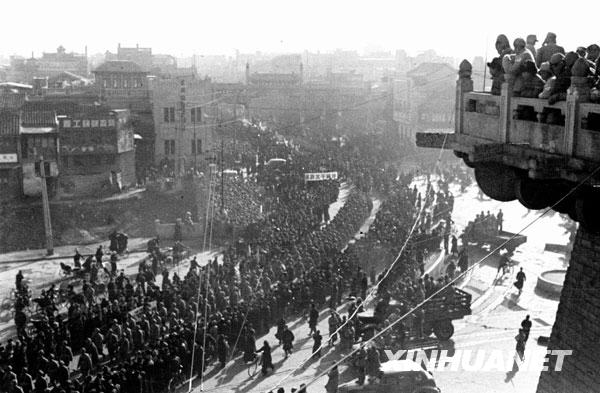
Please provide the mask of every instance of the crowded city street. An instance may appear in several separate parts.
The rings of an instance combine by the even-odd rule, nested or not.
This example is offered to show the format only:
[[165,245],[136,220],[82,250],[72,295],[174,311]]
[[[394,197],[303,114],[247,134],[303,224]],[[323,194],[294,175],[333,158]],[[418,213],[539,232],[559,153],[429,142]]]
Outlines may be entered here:
[[[542,17],[525,26],[520,18],[498,18],[499,6],[445,2],[284,2],[278,1],[174,2],[157,6],[136,0],[88,5],[61,0],[6,3],[0,30],[5,44],[0,50],[0,393],[599,393],[597,363],[600,341],[600,49],[587,25],[572,17],[554,30]],[[540,6],[509,0],[502,7],[533,16]],[[562,9],[551,0],[547,9]]]
[[[524,268],[528,278],[522,293],[517,297],[511,276],[498,280],[498,255],[492,255],[468,272],[458,285],[473,295],[472,314],[455,322],[455,334],[449,342],[440,343],[439,349],[472,351],[497,349],[510,352],[514,346],[514,336],[522,319],[528,313],[534,321],[526,356],[535,356],[531,361],[536,364],[543,361],[536,341],[538,336],[548,336],[558,300],[541,294],[535,288],[536,277],[541,271],[564,266],[564,254],[545,251],[546,244],[567,244],[569,235],[560,231],[562,219],[558,214],[548,214],[523,231],[528,240],[515,251],[513,259]],[[318,359],[312,359],[313,339],[309,332],[307,316],[301,312],[287,321],[295,339],[293,352],[287,357],[275,337],[277,330],[274,326],[266,334],[256,337],[257,344],[266,341],[271,344],[274,369],[263,376],[259,374],[249,377],[246,363],[238,356],[228,359],[223,370],[216,364],[209,366],[201,382],[197,376],[191,383],[197,391],[239,391],[246,392],[271,390],[276,387],[298,387],[303,383],[313,383],[308,391],[322,391],[328,379],[326,375],[312,381],[349,352],[336,346],[323,345],[322,356]],[[69,261],[68,255],[76,246],[65,246],[56,251],[60,256],[63,252],[66,258],[49,260],[42,263],[25,260],[29,259],[43,259],[43,250],[4,254],[0,279],[9,288],[17,272],[21,271],[34,289],[46,287],[51,283],[60,283],[60,263]],[[531,380],[539,377],[539,370],[519,373],[508,379],[505,371],[473,372],[434,371],[433,376],[443,392],[459,391],[454,386],[461,385],[461,392],[479,391],[492,388],[496,391],[514,391],[515,386],[525,390]],[[479,211],[496,211],[501,207],[499,203],[481,196],[476,186],[470,184],[462,194],[458,184],[450,184],[450,191],[456,195],[452,215],[454,233],[459,234]],[[530,212],[517,203],[502,204],[505,229],[516,233],[539,216],[540,212]],[[147,253],[139,248],[149,239],[131,239],[132,252],[119,260],[119,270],[123,269],[126,275],[133,276]],[[169,271],[180,274],[190,268],[189,260],[194,256],[201,266],[216,257],[222,262],[218,250],[201,253],[193,252],[176,267],[170,267]],[[379,197],[373,197],[373,207],[355,234],[356,239],[364,238],[382,205]],[[332,220],[347,202],[350,188],[343,182],[336,200],[329,205],[329,215]],[[440,243],[441,250],[428,255],[425,261],[425,271],[432,271],[437,265],[444,264],[443,247]],[[327,338],[329,309],[322,308],[316,328],[321,332],[325,342]],[[356,379],[355,371],[345,361],[340,367],[340,383]],[[487,256],[488,250],[472,245],[469,249],[470,264],[474,263]],[[542,226],[554,226],[558,235],[554,238],[549,238],[538,230]],[[7,338],[14,333],[14,325],[4,320],[2,334]],[[418,175],[412,185],[424,191],[426,183],[425,177]],[[349,302],[343,302],[336,309],[340,315],[347,313]],[[95,251],[96,244],[79,248],[83,253]],[[76,369],[78,356],[74,356],[70,367]]]

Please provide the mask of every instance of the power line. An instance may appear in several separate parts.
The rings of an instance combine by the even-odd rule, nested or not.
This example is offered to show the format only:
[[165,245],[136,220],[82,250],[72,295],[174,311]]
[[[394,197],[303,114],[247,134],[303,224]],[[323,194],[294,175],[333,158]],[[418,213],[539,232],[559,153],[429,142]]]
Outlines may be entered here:
[[522,228],[516,233],[470,267],[418,304],[402,316],[391,323],[370,339],[360,345],[359,349],[355,349],[314,378],[306,385],[307,387],[326,374],[334,367],[340,364],[359,350],[389,330],[398,323],[441,293],[480,264],[497,251],[502,249],[507,244],[521,234],[525,230],[531,226],[545,215],[551,210],[567,198],[592,177],[600,170],[600,166],[599,166],[584,179],[574,186],[560,199],[551,206],[545,209],[544,212]]
[[[423,203],[419,211],[418,211],[412,226],[403,244],[396,257],[390,266],[385,269],[385,273],[383,277],[379,279],[377,283],[373,285],[367,296],[363,300],[364,303],[375,294],[379,285],[386,279],[391,272],[393,268],[399,260],[410,240],[425,208],[425,203]],[[311,359],[313,355],[312,354],[301,362],[299,366],[294,369],[278,382],[274,387],[268,390],[274,391],[277,388],[298,369],[302,367],[307,361]],[[339,333],[358,313],[360,307],[357,307],[352,314],[347,318],[346,322],[339,326],[332,335]],[[437,163],[440,163],[447,139],[447,135],[446,135],[443,142],[438,159]],[[318,349],[319,351],[322,347],[322,343]]]

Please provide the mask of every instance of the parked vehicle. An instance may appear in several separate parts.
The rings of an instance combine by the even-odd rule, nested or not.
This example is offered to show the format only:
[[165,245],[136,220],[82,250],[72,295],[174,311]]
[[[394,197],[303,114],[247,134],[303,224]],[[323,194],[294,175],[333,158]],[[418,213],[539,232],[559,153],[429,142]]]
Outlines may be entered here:
[[379,374],[376,378],[372,378],[366,379],[364,383],[359,385],[355,380],[340,385],[338,388],[339,393],[355,392],[384,393],[441,393],[440,389],[437,387],[434,379],[431,373],[425,370],[422,366],[411,360],[392,360],[381,364]]
[[[468,293],[458,288],[453,288],[452,292],[447,291],[438,295],[427,302],[423,307],[424,315],[422,337],[428,337],[432,333],[440,340],[445,341],[450,339],[454,332],[453,320],[461,319],[465,316],[471,314],[471,294]],[[392,299],[385,309],[384,315],[375,315],[375,310],[369,310],[362,313],[358,314],[359,322],[366,328],[371,329],[375,326],[380,326],[387,317],[394,312],[398,315],[403,315],[407,312],[402,304]],[[405,332],[405,337],[407,340],[417,338],[420,336],[414,327]]]

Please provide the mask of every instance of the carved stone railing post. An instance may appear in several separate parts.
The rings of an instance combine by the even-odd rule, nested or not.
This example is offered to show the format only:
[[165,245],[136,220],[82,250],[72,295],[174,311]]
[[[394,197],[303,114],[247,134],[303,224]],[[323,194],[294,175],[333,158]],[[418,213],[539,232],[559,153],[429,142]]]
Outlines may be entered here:
[[563,152],[568,156],[573,156],[576,144],[577,132],[580,126],[579,119],[580,116],[579,105],[581,103],[590,101],[590,85],[588,77],[591,73],[587,61],[582,58],[578,58],[575,62],[571,69],[571,85],[568,91],[566,103],[565,126],[563,145]]
[[473,80],[471,79],[472,69],[472,65],[465,59],[460,63],[459,68],[456,93],[455,108],[455,133],[462,134],[463,130],[464,110],[465,110],[464,95],[469,92],[473,92]]
[[511,103],[511,99],[513,92],[514,80],[514,76],[508,73],[504,75],[505,82],[503,82],[501,88],[500,111],[500,118],[499,141],[497,142],[504,143],[508,143],[510,139],[509,130],[510,132],[510,123],[512,118]]
[[579,107],[579,97],[571,91],[571,93],[567,95],[566,105],[565,124],[563,144],[562,150],[564,154],[570,157],[572,156],[574,151],[576,130],[578,127]]

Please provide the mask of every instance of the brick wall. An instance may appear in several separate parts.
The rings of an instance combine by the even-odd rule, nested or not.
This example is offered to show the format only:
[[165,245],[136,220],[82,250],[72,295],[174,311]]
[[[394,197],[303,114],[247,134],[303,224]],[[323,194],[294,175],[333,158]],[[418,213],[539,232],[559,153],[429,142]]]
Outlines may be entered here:
[[[552,330],[548,349],[554,349],[573,350],[573,355],[565,357],[562,371],[552,371],[542,372],[537,389],[537,393],[589,393],[600,391],[600,373],[598,369],[598,362],[600,358],[600,235],[593,234],[580,227],[576,237],[560,300],[555,323]],[[549,356],[549,370],[554,370],[556,356]]]

